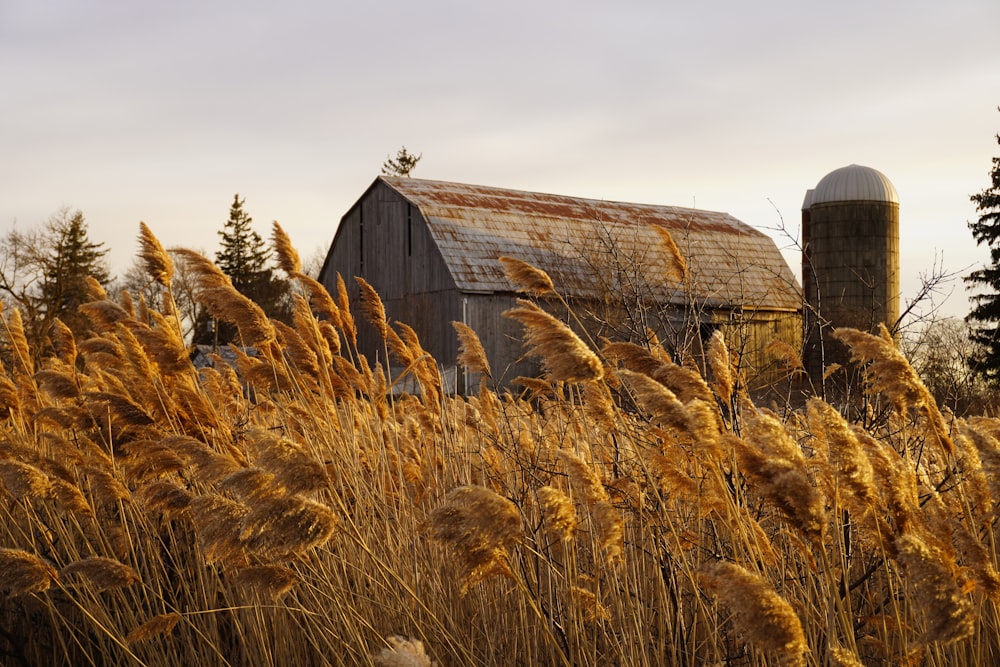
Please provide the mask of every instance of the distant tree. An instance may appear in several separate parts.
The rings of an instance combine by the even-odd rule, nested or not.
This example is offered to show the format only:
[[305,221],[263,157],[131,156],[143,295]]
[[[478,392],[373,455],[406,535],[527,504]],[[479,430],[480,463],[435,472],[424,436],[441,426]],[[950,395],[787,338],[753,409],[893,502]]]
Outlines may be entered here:
[[[195,299],[195,281],[187,263],[179,261],[174,257],[174,272],[170,290],[177,314],[180,319],[184,341],[190,343],[193,339],[196,325],[200,316],[200,306]],[[166,288],[150,278],[141,259],[136,257],[133,262],[117,280],[114,292],[128,291],[135,301],[140,297],[153,309],[162,310]],[[172,251],[168,251],[169,255],[174,256]]]
[[418,155],[414,155],[409,153],[404,145],[397,153],[395,159],[390,157],[383,163],[382,174],[392,176],[409,177],[422,157],[422,154]]
[[49,227],[49,246],[47,250],[47,261],[44,268],[41,290],[47,323],[51,323],[54,317],[58,317],[76,333],[82,333],[89,329],[89,321],[77,308],[93,299],[93,295],[86,282],[87,277],[93,278],[104,287],[111,281],[105,257],[108,251],[103,244],[90,241],[87,226],[81,211],[76,211],[68,220],[64,218],[56,224]]
[[971,368],[968,362],[975,353],[976,346],[972,339],[972,330],[968,322],[955,318],[944,318],[923,322],[920,327],[911,329],[901,336],[900,344],[904,353],[933,396],[939,406],[947,407],[957,414],[981,414],[995,404],[997,396],[982,377]]
[[242,209],[245,201],[236,194],[230,209],[229,218],[224,227],[218,234],[221,238],[220,247],[215,256],[217,266],[232,280],[234,287],[242,293],[247,294],[261,273],[266,271],[269,257],[269,251],[263,239],[252,227],[252,218]]
[[[990,251],[990,265],[974,271],[964,278],[967,283],[984,287],[985,291],[971,296],[974,306],[966,319],[974,327],[971,336],[978,349],[971,360],[973,368],[993,385],[1000,385],[1000,157],[994,157],[992,161],[991,186],[970,197],[980,215],[978,220],[968,224],[978,245],[986,244]],[[996,138],[1000,144],[1000,133]]]
[[[218,233],[221,238],[220,247],[215,256],[216,264],[231,280],[235,289],[257,303],[269,317],[287,321],[290,316],[287,281],[279,277],[270,264],[270,251],[262,238],[252,227],[252,219],[243,208],[245,201],[236,194],[230,209],[229,219]],[[235,327],[227,323],[219,323],[212,320],[204,313],[200,313],[195,324],[194,343],[223,345],[235,340],[237,332]]]
[[89,239],[87,223],[81,211],[62,209],[48,220],[42,228],[25,232],[14,229],[0,243],[0,293],[8,304],[21,309],[27,336],[36,354],[43,354],[48,348],[48,337],[56,318],[60,319],[79,337],[85,336],[90,330],[88,319],[77,309],[95,297],[87,285],[87,278],[92,277],[104,288],[111,282],[105,257],[108,251],[102,243],[95,243]]

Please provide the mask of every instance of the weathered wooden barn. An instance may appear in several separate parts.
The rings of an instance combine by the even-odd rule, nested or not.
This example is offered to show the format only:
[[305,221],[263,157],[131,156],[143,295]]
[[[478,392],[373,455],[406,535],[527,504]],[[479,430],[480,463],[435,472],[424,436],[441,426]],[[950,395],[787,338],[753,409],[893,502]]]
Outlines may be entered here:
[[[748,374],[761,376],[774,361],[766,346],[775,338],[798,350],[801,340],[801,289],[771,238],[727,214],[695,209],[593,200],[447,182],[381,176],[374,182],[342,218],[319,278],[333,292],[338,274],[344,277],[355,305],[359,294],[354,276],[364,277],[382,296],[388,318],[411,326],[460,392],[478,382],[454,371],[459,343],[451,321],[465,322],[480,335],[498,385],[537,372],[537,363],[525,358],[520,325],[502,315],[520,296],[504,275],[499,256],[521,259],[547,272],[593,339],[642,340],[651,329],[674,352],[699,354],[703,339],[716,328],[722,328]],[[359,320],[360,351],[384,363],[384,348],[373,329]],[[552,298],[543,305],[569,323],[564,304]],[[677,250],[687,268],[682,278],[678,271]],[[668,230],[674,249],[657,229]]]

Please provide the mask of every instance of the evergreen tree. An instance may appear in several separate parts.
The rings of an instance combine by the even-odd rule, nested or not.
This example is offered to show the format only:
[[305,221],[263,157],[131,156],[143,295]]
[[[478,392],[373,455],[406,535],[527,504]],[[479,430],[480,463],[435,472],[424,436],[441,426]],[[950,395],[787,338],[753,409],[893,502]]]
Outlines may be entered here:
[[88,237],[88,229],[82,212],[78,210],[70,217],[57,218],[48,228],[47,261],[43,268],[40,296],[44,318],[49,326],[56,316],[78,335],[89,330],[89,321],[77,308],[94,299],[85,280],[90,276],[103,286],[109,283],[110,277],[105,257],[108,251],[101,243],[93,243]]
[[220,249],[215,256],[217,265],[232,281],[235,288],[242,293],[252,298],[251,292],[260,274],[266,272],[269,252],[262,238],[252,227],[252,219],[243,209],[244,200],[236,194],[230,210],[229,218],[224,227],[218,234],[221,238]]
[[[974,370],[993,384],[1000,384],[1000,156],[992,159],[991,185],[982,191],[970,197],[980,215],[978,220],[968,224],[978,245],[986,244],[990,251],[990,264],[971,273],[964,279],[968,283],[985,287],[987,291],[972,296],[974,307],[966,319],[973,326],[972,339],[977,345],[977,353],[970,361]],[[1000,144],[1000,133],[996,138]]]
[[[270,252],[261,236],[252,227],[252,219],[243,207],[245,201],[236,194],[230,209],[229,218],[224,227],[218,234],[221,238],[220,247],[215,256],[216,264],[231,280],[235,289],[257,303],[269,317],[287,322],[290,318],[290,307],[287,281],[279,277],[269,263]],[[223,345],[236,341],[237,328],[229,323],[214,322],[204,313],[200,313],[195,324],[194,342],[200,344]]]
[[392,176],[409,177],[411,173],[423,155],[414,155],[409,153],[404,145],[397,153],[395,159],[390,157],[383,163],[382,174]]
[[87,276],[92,277],[105,287],[110,283],[109,270],[104,257],[108,251],[104,246],[89,239],[87,225],[82,212],[63,209],[48,220],[42,228],[26,231],[12,230],[0,242],[0,298],[13,307],[20,309],[28,340],[36,356],[43,356],[49,348],[49,335],[56,319],[60,319],[79,337],[85,337],[90,331],[89,319],[78,311],[80,306],[95,298],[87,286]]

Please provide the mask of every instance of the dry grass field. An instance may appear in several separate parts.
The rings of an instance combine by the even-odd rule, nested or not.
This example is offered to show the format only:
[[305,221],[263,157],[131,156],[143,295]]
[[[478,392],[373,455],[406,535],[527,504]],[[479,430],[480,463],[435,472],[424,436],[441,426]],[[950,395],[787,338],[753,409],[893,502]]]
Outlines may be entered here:
[[[258,353],[201,371],[191,365],[169,294],[172,261],[144,226],[141,257],[166,294],[156,310],[137,298],[112,302],[97,288],[86,310],[99,334],[84,341],[57,330],[52,357],[35,361],[16,311],[3,313],[4,360],[0,396],[0,663],[10,665],[1000,665],[997,501],[1000,497],[1000,419],[942,414],[891,339],[852,331],[837,332],[867,369],[867,387],[851,422],[834,406],[814,397],[795,410],[754,404],[743,390],[721,337],[708,344],[706,377],[656,344],[613,342],[594,350],[527,299],[509,314],[524,326],[527,352],[542,358],[546,377],[525,381],[521,395],[495,392],[487,381],[473,398],[446,395],[436,366],[406,324],[385,321],[376,293],[366,293],[364,313],[350,313],[344,288],[332,295],[299,271],[296,254],[278,227],[274,247],[295,284],[294,326],[271,322],[209,262],[193,252],[180,255],[197,274],[200,299],[217,317],[237,323],[244,343]],[[398,378],[356,351],[355,317],[369,317],[385,335],[387,353],[421,389],[413,396],[391,391]],[[474,332],[458,325],[462,365],[479,373],[489,369]],[[509,274],[529,293],[538,276],[515,264]]]

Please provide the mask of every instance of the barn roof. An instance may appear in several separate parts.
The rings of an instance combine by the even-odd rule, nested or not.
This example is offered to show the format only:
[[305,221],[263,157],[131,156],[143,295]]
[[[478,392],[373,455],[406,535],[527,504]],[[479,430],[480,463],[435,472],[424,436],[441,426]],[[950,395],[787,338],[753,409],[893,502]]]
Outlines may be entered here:
[[801,305],[801,295],[795,278],[772,239],[726,213],[676,207],[613,202],[447,182],[383,176],[379,179],[419,209],[459,289],[468,292],[508,292],[513,289],[496,258],[509,255],[546,271],[564,296],[589,299],[597,295],[641,292],[659,302],[686,302],[689,291],[668,278],[673,261],[654,225],[667,229],[687,263],[691,292],[699,302],[709,306],[742,305],[746,309],[797,310]]

